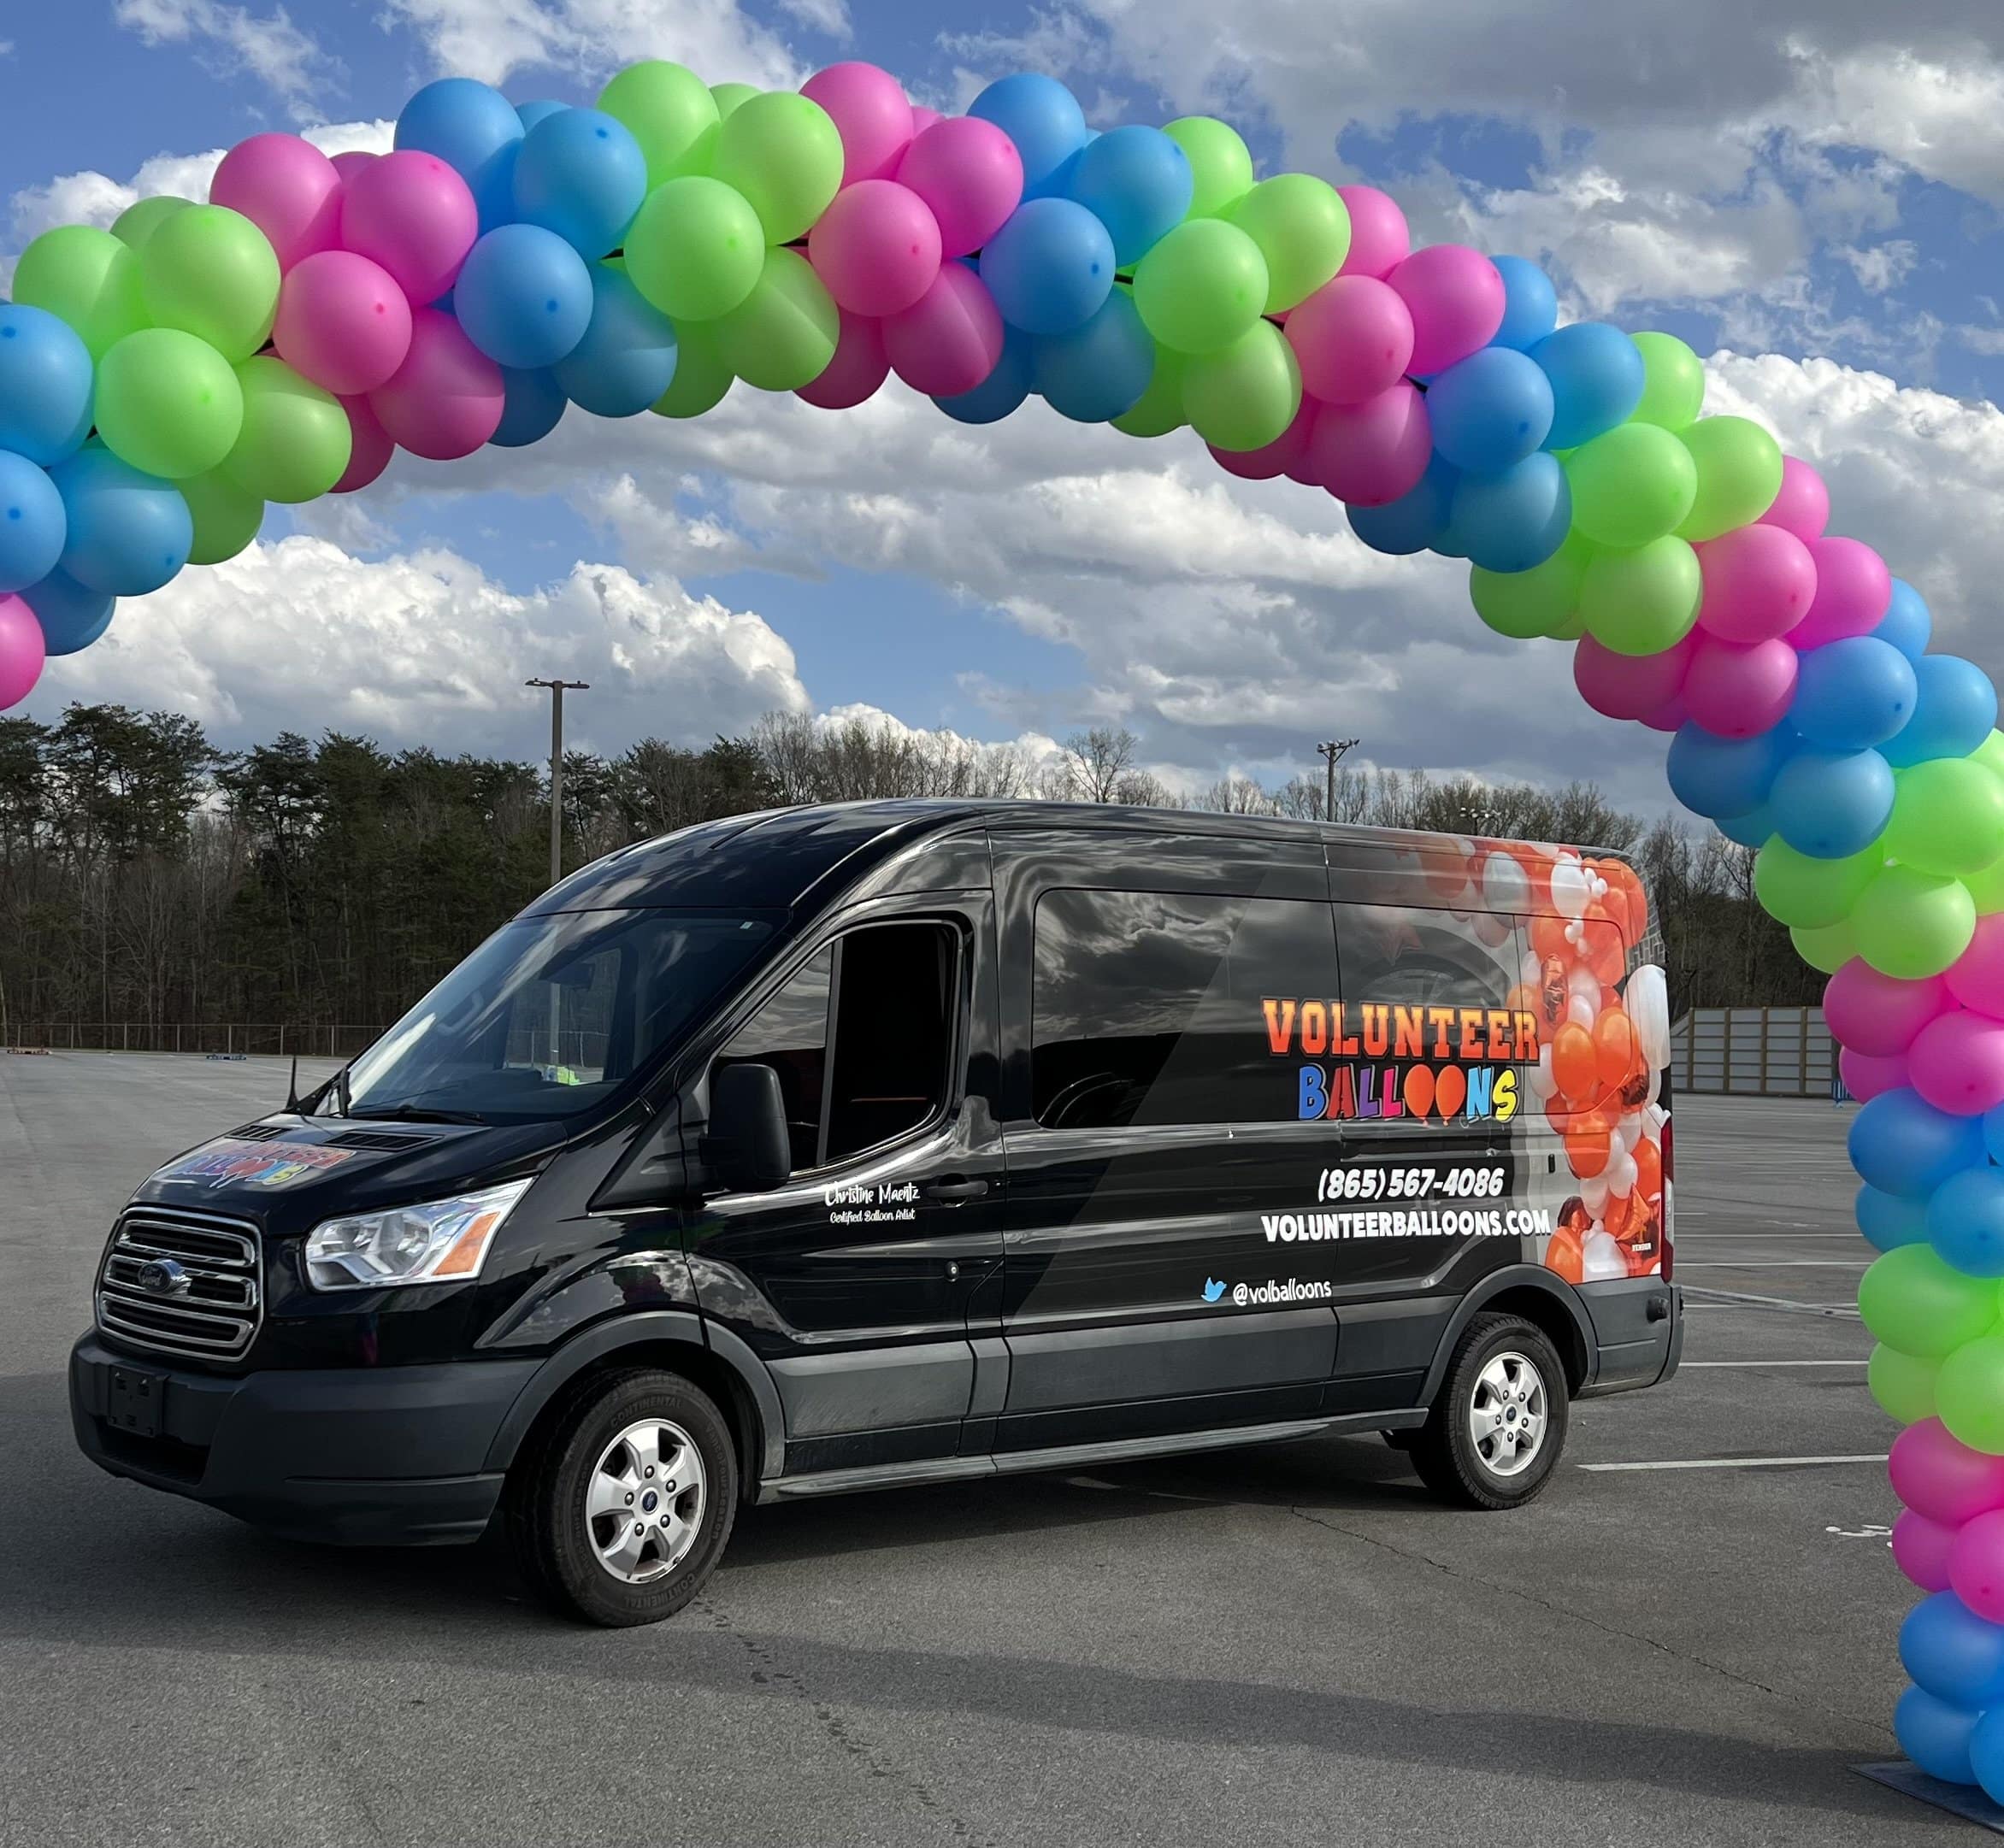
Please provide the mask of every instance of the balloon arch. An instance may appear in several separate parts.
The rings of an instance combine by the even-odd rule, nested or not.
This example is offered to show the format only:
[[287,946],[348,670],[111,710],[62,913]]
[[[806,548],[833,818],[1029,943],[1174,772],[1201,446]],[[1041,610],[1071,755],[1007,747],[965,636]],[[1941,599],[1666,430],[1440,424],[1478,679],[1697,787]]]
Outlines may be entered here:
[[[1702,415],[1703,368],[1676,338],[1556,321],[1553,286],[1535,264],[1447,244],[1412,250],[1403,214],[1383,192],[1288,173],[1258,181],[1241,138],[1209,117],[1092,133],[1070,92],[1046,76],[1011,75],[943,120],[870,65],[838,64],[789,93],[704,84],[679,65],[647,62],[616,74],[592,108],[521,104],[465,79],[430,84],[404,107],[391,153],[327,156],[293,135],[256,134],[223,158],[205,202],[144,198],[111,227],[53,229],[27,247],[0,314],[0,709],[25,699],[45,662],[101,637],[115,603],[248,546],[266,508],[367,486],[398,447],[441,461],[546,437],[573,403],[598,416],[698,416],[740,380],[832,410],[861,404],[893,372],[964,423],[999,420],[1035,393],[1064,416],[1152,438],[1189,425],[1235,476],[1290,479],[1337,497],[1364,545],[1467,559],[1476,614],[1503,636],[1570,641],[1578,690],[1597,711],[1665,733],[1674,793],[1757,855],[1757,895],[1829,981],[1827,1015],[1859,1111],[1851,1136],[1861,1232],[1881,1253],[1860,1286],[1874,1397],[1906,1428],[1892,1448],[1897,1562],[1928,1597],[1906,1622],[1898,1736],[1924,1769],[2004,1792],[2004,747],[1990,681],[1969,661],[1928,653],[1928,609],[1865,543],[1830,534],[1823,482],[1748,420]],[[1561,1122],[1598,1239],[1662,1182],[1662,1153],[1596,1091],[1630,1056],[1617,979],[1595,933],[1640,933],[1641,894],[1618,871],[1525,857],[1572,994],[1535,1091]]]

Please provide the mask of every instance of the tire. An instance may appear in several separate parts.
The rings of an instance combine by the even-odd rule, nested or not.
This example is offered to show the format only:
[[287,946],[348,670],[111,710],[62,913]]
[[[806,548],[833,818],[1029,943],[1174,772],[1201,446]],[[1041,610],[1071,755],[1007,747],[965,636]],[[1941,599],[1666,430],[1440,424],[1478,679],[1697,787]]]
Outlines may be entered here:
[[[1548,1338],[1533,1322],[1500,1312],[1475,1315],[1456,1345],[1447,1374],[1412,1451],[1420,1479],[1436,1497],[1453,1505],[1490,1511],[1516,1508],[1531,1500],[1547,1486],[1559,1461],[1567,1431],[1569,1408],[1565,1368]],[[1527,1443],[1512,1433],[1521,1431],[1531,1421],[1535,1440]],[[1478,1445],[1476,1421],[1487,1425]]]
[[712,1400],[683,1376],[665,1370],[634,1368],[598,1376],[573,1399],[527,1463],[520,1486],[510,1483],[509,1527],[517,1563],[533,1587],[561,1613],[601,1627],[631,1627],[659,1621],[675,1615],[696,1595],[724,1551],[734,1519],[740,1484],[736,1453],[726,1421]]

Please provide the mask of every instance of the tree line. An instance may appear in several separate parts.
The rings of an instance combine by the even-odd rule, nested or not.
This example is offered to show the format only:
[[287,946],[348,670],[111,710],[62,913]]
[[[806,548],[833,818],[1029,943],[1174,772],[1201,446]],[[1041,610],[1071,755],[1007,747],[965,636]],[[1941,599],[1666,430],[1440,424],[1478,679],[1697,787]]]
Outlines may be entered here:
[[[0,1042],[59,1037],[71,1023],[133,1022],[151,1031],[225,1021],[363,1029],[391,1021],[482,938],[542,890],[548,876],[549,789],[545,766],[416,749],[389,751],[368,739],[329,732],[315,740],[291,733],[241,751],[221,750],[186,715],[75,703],[55,724],[0,718]],[[1655,892],[1674,1006],[1813,1003],[1821,985],[1751,898],[1751,854],[1718,836],[1628,815],[1582,781],[1555,790],[1339,765],[1333,792],[1321,774],[1271,787],[1235,775],[1194,796],[1176,794],[1140,768],[1135,735],[1110,727],[1078,733],[1047,756],[858,721],[836,725],[773,713],[745,734],[697,746],[647,738],[616,756],[568,754],[561,800],[567,869],[635,840],[752,809],[877,797],[1009,797],[1141,803],[1338,821],[1599,845],[1635,854]]]

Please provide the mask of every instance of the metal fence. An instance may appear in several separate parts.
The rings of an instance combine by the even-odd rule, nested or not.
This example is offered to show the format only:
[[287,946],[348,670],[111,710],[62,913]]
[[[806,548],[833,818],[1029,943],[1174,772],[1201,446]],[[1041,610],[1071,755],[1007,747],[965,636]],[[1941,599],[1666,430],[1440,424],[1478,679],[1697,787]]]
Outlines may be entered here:
[[1833,1097],[1836,1054],[1820,1007],[1697,1009],[1681,1018],[1672,1027],[1671,1068],[1674,1087],[1683,1092],[1779,1097]]
[[80,1051],[349,1058],[360,1053],[385,1031],[381,1026],[227,1022],[182,1024],[131,1021],[20,1021],[0,1019],[0,1050],[31,1051]]

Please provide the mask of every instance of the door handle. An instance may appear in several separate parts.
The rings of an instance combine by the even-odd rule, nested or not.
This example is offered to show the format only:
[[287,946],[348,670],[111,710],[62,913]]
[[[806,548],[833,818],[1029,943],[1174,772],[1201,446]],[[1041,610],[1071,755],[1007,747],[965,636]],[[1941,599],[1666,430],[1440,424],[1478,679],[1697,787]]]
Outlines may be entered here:
[[981,1198],[989,1192],[989,1182],[985,1179],[975,1179],[936,1181],[926,1188],[927,1198],[946,1202],[959,1202]]

